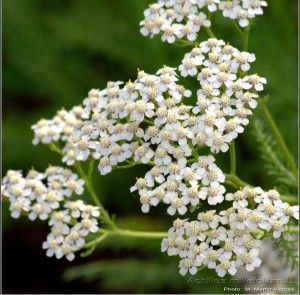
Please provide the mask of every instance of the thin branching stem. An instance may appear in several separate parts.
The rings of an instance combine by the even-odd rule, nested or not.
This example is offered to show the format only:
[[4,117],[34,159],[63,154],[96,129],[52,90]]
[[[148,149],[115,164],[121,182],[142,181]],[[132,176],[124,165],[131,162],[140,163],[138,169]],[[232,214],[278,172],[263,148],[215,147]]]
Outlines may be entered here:
[[212,31],[209,27],[204,27],[206,32],[210,38],[216,38]]
[[271,129],[273,134],[279,145],[279,146],[283,153],[287,161],[287,163],[292,171],[296,178],[298,178],[298,171],[294,161],[285,143],[279,130],[270,113],[265,105],[261,105],[261,112],[266,121]]
[[93,185],[92,179],[92,175],[86,175],[81,166],[79,162],[76,162],[74,165],[78,173],[83,179],[84,180],[88,191],[92,199],[97,206],[98,206],[101,213],[101,215],[105,222],[107,223],[110,228],[115,229],[116,227],[115,223],[114,223],[98,198],[95,192]]
[[230,144],[230,174],[232,175],[236,175],[236,160],[235,143],[233,139],[232,142]]

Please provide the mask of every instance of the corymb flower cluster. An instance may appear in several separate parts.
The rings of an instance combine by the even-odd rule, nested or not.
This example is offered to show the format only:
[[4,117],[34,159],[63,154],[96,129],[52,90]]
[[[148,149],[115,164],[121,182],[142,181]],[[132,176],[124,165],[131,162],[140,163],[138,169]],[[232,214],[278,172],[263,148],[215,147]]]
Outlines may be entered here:
[[184,104],[183,99],[191,97],[192,92],[178,83],[178,75],[176,69],[165,66],[154,75],[139,71],[137,79],[133,82],[129,81],[121,88],[122,82],[109,82],[106,89],[100,91],[95,89],[91,90],[88,96],[83,102],[83,107],[75,107],[70,111],[62,110],[51,120],[42,120],[32,127],[35,133],[34,144],[41,142],[47,144],[60,140],[67,143],[62,150],[64,154],[63,161],[72,166],[75,161],[86,161],[90,156],[99,161],[99,170],[102,175],[111,172],[113,167],[130,160],[145,163],[153,163],[157,166],[165,166],[174,161],[183,168],[194,156],[192,151],[208,146],[213,153],[224,152],[228,150],[230,142],[243,132],[243,127],[249,123],[248,117],[257,105],[257,91],[262,91],[267,79],[257,76],[243,74],[250,69],[250,63],[255,60],[255,55],[247,52],[241,52],[220,40],[211,38],[201,44],[185,56],[179,68],[181,76],[194,76],[199,80],[199,88],[197,92],[197,103],[195,107]]
[[281,201],[278,193],[275,189],[264,192],[260,187],[252,188],[246,186],[242,189],[233,193],[229,193],[224,197],[228,201],[233,201],[232,207],[217,214],[215,209],[204,212],[198,214],[197,220],[190,221],[177,218],[173,223],[173,227],[169,230],[167,238],[163,239],[161,247],[162,251],[167,251],[168,255],[178,255],[181,259],[179,265],[181,274],[185,276],[188,272],[193,275],[197,273],[199,267],[205,266],[211,269],[215,269],[218,275],[223,277],[227,272],[233,276],[236,272],[238,267],[244,266],[248,271],[252,271],[261,265],[261,259],[258,257],[262,241],[254,237],[261,232],[272,232],[273,238],[279,238],[286,225],[291,217],[299,219],[299,207],[290,205]]
[[[197,99],[196,106],[185,104],[184,100],[192,96],[192,92],[177,82],[179,78],[175,68],[165,66],[154,75],[139,71],[136,81],[129,81],[123,86],[123,82],[109,82],[104,90],[91,89],[82,107],[75,107],[69,111],[62,110],[51,120],[43,119],[32,127],[35,133],[33,144],[42,143],[56,146],[58,140],[65,143],[61,151],[63,155],[62,161],[71,166],[77,161],[98,160],[98,170],[103,176],[118,167],[131,166],[141,163],[153,166],[143,178],[138,178],[130,192],[137,191],[140,197],[141,208],[144,213],[149,212],[150,207],[163,203],[167,205],[167,213],[172,216],[176,214],[183,215],[207,202],[212,207],[227,200],[233,202],[229,209],[218,214],[213,210],[198,215],[198,220],[192,221],[176,219],[167,239],[163,239],[162,250],[168,250],[169,255],[179,255],[182,259],[180,263],[180,273],[184,274],[189,270],[193,275],[199,266],[206,265],[210,268],[215,268],[221,277],[227,272],[233,274],[238,266],[245,265],[250,272],[261,263],[258,257],[260,242],[251,237],[250,233],[258,229],[272,232],[277,239],[291,216],[297,217],[297,209],[281,202],[277,191],[272,190],[265,194],[260,188],[245,187],[233,194],[227,194],[224,186],[225,176],[215,162],[214,156],[208,154],[208,150],[213,153],[226,152],[231,141],[244,131],[244,126],[249,123],[248,117],[257,106],[258,92],[263,90],[266,79],[258,76],[246,74],[255,58],[254,54],[240,51],[221,40],[212,38],[201,43],[185,55],[178,69],[182,77],[197,77],[199,88],[196,93]],[[59,258],[62,252],[71,253],[84,243],[82,236],[97,230],[97,222],[85,213],[87,207],[79,201],[69,202],[64,205],[65,211],[53,215],[50,220],[52,227],[51,233],[43,246],[48,249],[47,255],[55,254]],[[63,199],[63,194],[70,196],[69,181],[63,181],[56,175],[55,181],[59,180],[62,188],[66,184],[68,190],[61,188],[62,194],[57,194],[58,201]],[[74,186],[81,192],[82,182],[70,174]],[[71,229],[67,224],[71,218],[80,218]],[[57,214],[63,218],[64,222],[54,220]],[[11,208],[16,207],[13,197]],[[100,213],[95,209],[94,216]],[[43,205],[46,197],[42,197]]]
[[9,209],[13,218],[19,218],[21,214],[26,214],[30,220],[40,219],[41,220],[48,220],[51,227],[51,231],[47,237],[47,241],[43,243],[43,249],[47,249],[46,255],[50,257],[54,255],[59,259],[64,256],[70,261],[75,258],[74,252],[80,249],[85,243],[84,237],[91,232],[95,233],[98,229],[98,222],[96,218],[100,215],[99,208],[91,205],[87,205],[81,200],[74,201],[70,199],[73,195],[81,195],[84,190],[84,181],[69,169],[65,169],[61,167],[51,166],[42,173],[33,169],[24,177],[20,171],[9,170],[3,179],[1,189],[1,193],[4,198],[8,198],[10,205]]
[[[291,218],[299,219],[299,207],[281,201],[279,193],[274,189],[265,192],[259,187],[249,187],[233,173],[227,175],[217,166],[215,155],[235,148],[233,142],[249,122],[249,117],[258,105],[259,92],[263,90],[267,80],[257,74],[248,74],[251,63],[255,61],[255,55],[245,51],[240,51],[222,40],[211,38],[201,43],[182,41],[196,46],[186,54],[178,68],[164,66],[153,75],[139,70],[135,81],[121,82],[108,82],[106,89],[92,89],[81,105],[74,107],[69,111],[62,109],[50,120],[43,119],[33,126],[34,135],[33,144],[43,143],[61,154],[63,163],[76,168],[82,179],[70,170],[59,167],[49,167],[43,174],[31,169],[25,178],[20,171],[8,171],[2,182],[2,195],[10,201],[11,217],[18,218],[23,212],[31,219],[49,220],[51,231],[43,245],[47,252],[47,256],[66,257],[69,261],[74,259],[74,253],[85,245],[85,238],[89,233],[104,232],[108,235],[110,231],[97,228],[100,213],[115,234],[119,231],[95,195],[91,183],[92,165],[96,159],[100,174],[105,175],[119,168],[128,168],[142,163],[151,166],[143,177],[138,178],[129,191],[138,193],[142,212],[148,213],[151,207],[162,203],[169,215],[183,215],[200,210],[196,220],[176,218],[162,242],[161,250],[180,257],[179,267],[181,276],[189,273],[193,275],[202,267],[214,269],[221,278],[227,273],[234,275],[239,267],[243,266],[251,272],[262,263],[259,257],[262,238],[269,236],[279,238]],[[145,20],[141,22],[141,33],[146,36],[160,34],[162,41],[173,42],[184,37],[194,42],[202,25],[213,36],[209,28],[211,24],[211,13],[221,9],[224,16],[234,20],[242,27],[247,27],[250,19],[263,13],[262,9],[268,3],[258,0],[160,0],[144,11]],[[98,207],[87,205],[81,200],[69,199],[73,194],[82,195],[84,183]],[[194,93],[178,82],[189,76],[197,79],[198,88]],[[226,192],[225,184],[231,183],[229,177],[237,178],[243,187],[234,193]],[[85,175],[80,165],[81,161],[91,161],[89,175]],[[223,203],[225,210],[218,212],[216,205]],[[193,98],[196,105],[185,102]],[[209,210],[201,210],[205,205]]]
[[144,11],[145,19],[140,22],[141,28],[140,32],[145,36],[150,36],[151,38],[155,35],[161,34],[161,39],[163,42],[174,43],[178,39],[187,39],[190,41],[195,41],[201,28],[201,27],[208,28],[211,26],[211,14],[218,10],[222,11],[223,16],[238,22],[239,26],[246,27],[249,25],[249,20],[254,18],[257,15],[263,15],[263,7],[267,7],[267,2],[259,0],[235,0],[231,1],[209,0],[160,0],[156,3],[149,5],[149,8]]

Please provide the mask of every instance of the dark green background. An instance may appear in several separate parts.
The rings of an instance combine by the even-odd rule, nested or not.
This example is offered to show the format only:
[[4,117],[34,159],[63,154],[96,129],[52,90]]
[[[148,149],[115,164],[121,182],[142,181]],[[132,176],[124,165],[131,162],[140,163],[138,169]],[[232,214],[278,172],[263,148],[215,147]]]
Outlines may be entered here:
[[[42,117],[50,119],[61,106],[68,109],[81,103],[91,88],[105,88],[107,81],[135,79],[138,67],[153,74],[165,64],[177,67],[188,48],[181,48],[161,42],[159,37],[152,39],[143,37],[139,32],[139,21],[143,19],[143,11],[151,1],[137,0],[3,0],[3,76],[2,163],[3,175],[9,168],[26,171],[32,166],[43,171],[50,163],[60,165],[60,158],[41,145],[35,147],[31,143],[33,136],[30,126]],[[8,216],[7,203],[3,207],[3,293],[102,293],[148,292],[165,293],[213,293],[222,291],[222,285],[211,285],[186,284],[188,277],[181,278],[177,269],[178,259],[160,253],[160,241],[140,241],[136,249],[134,240],[108,241],[100,251],[85,259],[78,257],[76,264],[98,261],[96,265],[86,266],[84,271],[74,269],[65,276],[65,280],[59,279],[65,268],[72,264],[47,258],[40,245],[47,235],[48,228],[44,224],[30,223],[25,220],[15,222]],[[297,107],[298,80],[297,71],[297,1],[271,1],[263,16],[257,17],[250,34],[249,51],[255,53],[257,60],[251,69],[269,80],[264,92],[270,95],[268,105],[294,157],[297,157]],[[117,222],[124,227],[152,230],[164,230],[170,226],[171,221],[161,208],[146,216],[141,213],[137,196],[129,194],[129,187],[135,182],[135,177],[143,175],[146,169],[140,168],[105,176],[95,175],[97,190],[107,208],[113,213],[117,213]],[[256,141],[248,127],[245,133],[237,139],[238,175],[250,182],[268,189],[276,185],[265,171],[256,148]],[[216,35],[241,49],[241,41],[230,20],[222,18],[219,12],[213,17],[212,28]],[[76,277],[84,274],[86,280],[93,280],[93,284],[79,281],[66,283],[66,278]],[[220,156],[221,166],[228,171],[228,155]],[[200,40],[207,38],[205,32],[201,31]],[[215,272],[207,272],[202,276],[212,276]]]

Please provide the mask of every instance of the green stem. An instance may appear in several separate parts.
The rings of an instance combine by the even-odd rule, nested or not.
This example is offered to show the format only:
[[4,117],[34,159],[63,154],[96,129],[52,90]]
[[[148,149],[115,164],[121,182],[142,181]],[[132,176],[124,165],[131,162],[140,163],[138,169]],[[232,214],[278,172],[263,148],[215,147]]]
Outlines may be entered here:
[[94,240],[91,241],[83,245],[81,249],[88,248],[89,248],[101,242],[108,237],[108,234],[104,234],[100,236]]
[[152,126],[154,126],[154,122],[150,120],[146,119],[145,119],[142,121]]
[[248,48],[249,34],[251,26],[251,21],[248,26],[245,29],[243,35],[243,51],[248,51]]
[[139,238],[149,238],[151,239],[164,238],[168,236],[168,233],[166,232],[146,232],[142,231],[126,230],[117,228],[114,230],[110,230],[100,229],[100,231],[106,234],[113,235]]
[[139,160],[135,162],[131,162],[127,165],[119,166],[115,166],[114,165],[113,170],[128,169],[134,166],[144,164]]
[[236,21],[234,20],[232,20],[233,23],[235,27],[241,36],[243,37],[244,33],[243,32],[240,28]]
[[234,140],[233,140],[230,145],[230,173],[231,175],[235,175],[236,173],[236,157],[235,148],[235,144]]
[[113,221],[99,200],[95,192],[93,185],[92,179],[92,175],[87,176],[83,170],[79,162],[76,162],[74,165],[79,175],[84,179],[87,189],[88,190],[91,197],[94,202],[99,208],[100,211],[103,218],[109,226],[110,228],[115,229],[116,227],[115,223]]
[[95,246],[100,243],[105,239],[110,236],[122,236],[134,238],[156,239],[160,239],[164,238],[168,236],[168,232],[148,232],[138,231],[128,230],[118,229],[116,226],[115,228],[110,230],[104,229],[99,229],[98,232],[102,235],[97,238],[83,245],[81,249],[88,248]]
[[264,104],[261,107],[262,114],[269,125],[283,153],[284,154],[288,164],[296,178],[298,178],[298,171],[294,161],[282,137],[280,132],[275,123],[270,113]]
[[198,273],[199,272],[206,268],[207,266],[208,265],[203,265],[198,269]]
[[209,28],[211,27],[204,27],[204,28],[206,32],[210,38],[216,38],[211,29]]
[[[210,27],[204,27],[204,28],[206,32],[210,38],[216,38],[212,31]],[[210,13],[209,11],[207,15],[208,17],[206,18],[210,21],[211,21],[212,15],[211,11]]]
[[239,188],[247,186],[252,187],[251,185],[243,181],[238,177],[235,175],[229,174],[225,174],[225,183],[230,185],[235,188],[239,189]]
[[[264,103],[261,107],[262,114],[269,125],[284,155],[290,168],[297,179],[298,179],[298,170],[294,161],[284,141],[278,128],[266,106]],[[245,28],[243,35],[243,50],[246,51],[248,50],[249,32],[250,32],[251,24],[251,19],[248,26],[248,27]]]
[[89,163],[88,178],[91,179],[93,174],[94,164],[94,159],[91,159],[89,162]]
[[197,42],[194,42],[182,39],[176,39],[174,43],[174,45],[181,47],[188,47],[186,46],[194,47],[198,45]]
[[62,156],[64,155],[60,148],[53,142],[52,141],[49,145],[50,150],[54,151],[60,155]]

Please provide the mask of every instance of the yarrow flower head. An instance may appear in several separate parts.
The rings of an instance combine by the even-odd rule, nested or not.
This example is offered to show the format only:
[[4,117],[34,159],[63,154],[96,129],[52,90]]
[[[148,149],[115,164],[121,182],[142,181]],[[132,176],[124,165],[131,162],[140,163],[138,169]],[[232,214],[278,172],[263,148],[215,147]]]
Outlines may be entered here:
[[10,208],[12,218],[18,218],[22,215],[27,215],[30,220],[40,219],[43,220],[49,220],[50,232],[42,246],[46,250],[46,255],[50,257],[55,256],[59,259],[64,256],[70,261],[75,258],[74,252],[78,251],[85,243],[84,237],[91,232],[96,232],[98,229],[98,223],[96,219],[100,215],[99,208],[91,205],[86,205],[82,200],[72,201],[67,200],[73,195],[81,195],[83,191],[84,180],[80,179],[77,174],[73,173],[71,170],[56,166],[49,166],[45,172],[41,173],[33,169],[24,177],[21,171],[9,170],[2,181],[2,197],[6,199],[10,202]]
[[195,41],[202,28],[208,28],[212,25],[208,15],[220,10],[224,17],[237,21],[238,25],[242,27],[248,27],[250,20],[257,16],[263,14],[263,10],[267,5],[267,1],[255,0],[237,0],[229,1],[211,0],[207,1],[201,0],[200,1],[194,0],[176,1],[178,0],[160,0],[156,3],[150,4],[148,8],[144,11],[144,19],[140,23],[141,28],[140,31],[142,35],[152,38],[156,35],[161,35],[161,39],[163,42],[174,43],[178,39],[186,39],[190,41]]
[[[258,230],[273,232],[273,237],[278,239],[287,221],[286,216],[294,216],[298,219],[298,206],[291,207],[286,203],[278,202],[279,198],[272,201],[269,198],[269,194],[265,192],[260,188],[253,188],[245,187],[234,193],[229,193],[225,196],[226,200],[233,202],[234,206],[217,214],[215,210],[198,213],[198,220],[181,219],[177,218],[168,232],[168,237],[162,240],[162,252],[167,251],[168,255],[178,255],[181,259],[179,265],[181,275],[192,274],[196,274],[200,266],[206,266],[211,269],[215,269],[218,275],[222,278],[227,272],[233,276],[239,267],[245,267],[247,271],[251,271],[260,266],[262,261],[258,256],[262,243],[253,233],[254,230]],[[271,196],[279,193],[275,190],[271,190]]]
[[[69,165],[78,165],[82,161],[96,160],[100,174],[105,175],[116,169],[129,168],[140,163],[152,166],[143,177],[137,177],[129,191],[138,194],[142,213],[148,213],[153,206],[163,205],[167,214],[176,218],[161,244],[161,250],[171,256],[179,255],[179,273],[195,275],[200,267],[214,269],[220,277],[230,274],[234,276],[240,266],[251,272],[262,264],[259,255],[262,237],[271,235],[278,240],[291,218],[299,219],[299,207],[282,202],[276,189],[264,191],[259,187],[246,186],[235,192],[226,192],[227,177],[217,165],[214,154],[227,152],[232,143],[249,123],[249,117],[258,106],[259,92],[264,90],[267,78],[248,73],[256,58],[254,54],[239,50],[221,40],[210,38],[198,44],[196,40],[201,27],[210,32],[210,14],[221,9],[223,16],[233,20],[242,27],[247,27],[256,15],[261,15],[267,2],[258,0],[159,0],[144,11],[145,19],[140,23],[143,36],[161,35],[161,40],[172,44],[185,38],[196,46],[185,54],[178,69],[165,66],[152,75],[138,69],[136,80],[109,82],[104,89],[91,89],[80,106],[75,107],[68,111],[62,109],[50,120],[42,119],[32,127],[34,134],[33,144],[43,143],[62,155],[62,161]],[[49,220],[50,232],[42,246],[47,256],[74,260],[76,252],[84,246],[86,237],[99,231],[98,220],[103,208],[86,204],[80,199],[75,200],[69,197],[83,194],[85,181],[89,178],[83,176],[84,180],[70,170],[54,166],[42,173],[32,170],[24,178],[21,171],[8,171],[1,188],[2,195],[10,200],[11,217],[18,218],[23,214],[30,219]],[[178,81],[189,76],[197,80],[198,89],[193,93]],[[198,210],[197,220],[190,220],[186,214]],[[220,203],[227,208],[220,212],[216,211]],[[192,96],[197,105],[187,104]]]

